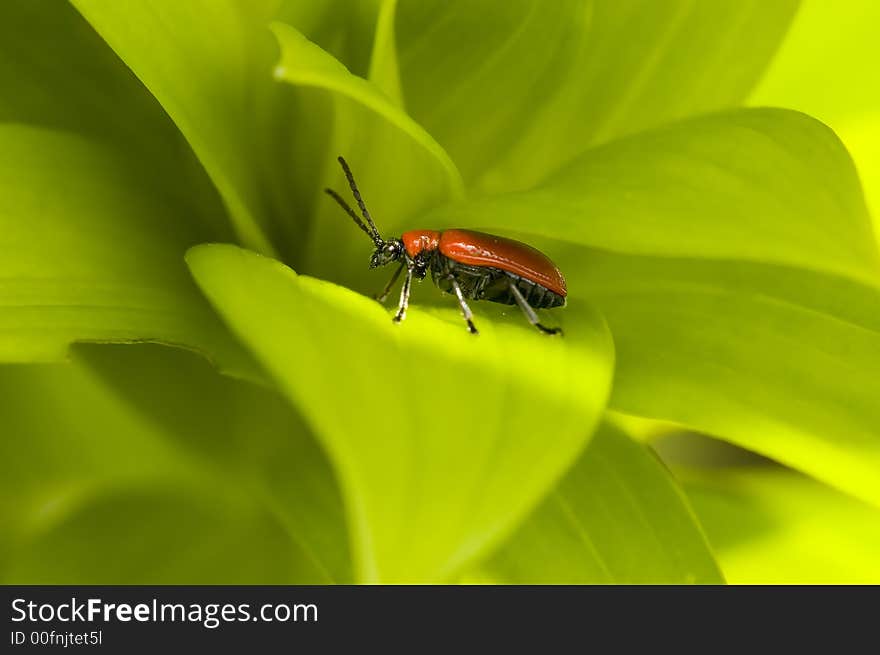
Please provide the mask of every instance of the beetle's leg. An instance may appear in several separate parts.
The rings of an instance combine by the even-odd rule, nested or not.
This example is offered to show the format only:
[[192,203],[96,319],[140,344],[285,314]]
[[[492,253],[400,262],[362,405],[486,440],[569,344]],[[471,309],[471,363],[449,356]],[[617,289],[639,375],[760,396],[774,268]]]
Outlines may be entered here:
[[391,278],[385,286],[381,294],[374,297],[378,302],[383,303],[385,302],[393,286],[399,277],[401,272],[405,266],[405,262],[401,262]]
[[400,299],[397,313],[394,317],[394,322],[401,322],[405,317],[408,306],[412,279],[413,275],[413,271],[412,267],[407,267],[407,271],[402,289],[401,290]]
[[562,333],[561,327],[549,328],[541,324],[537,315],[534,310],[529,304],[513,280],[509,280],[509,286],[512,294],[529,322],[543,332],[547,334],[553,334]]
[[472,313],[464,297],[461,289],[457,281],[454,276],[449,276],[449,279],[459,302],[463,316],[467,324],[470,333],[475,334],[479,334],[472,320]]

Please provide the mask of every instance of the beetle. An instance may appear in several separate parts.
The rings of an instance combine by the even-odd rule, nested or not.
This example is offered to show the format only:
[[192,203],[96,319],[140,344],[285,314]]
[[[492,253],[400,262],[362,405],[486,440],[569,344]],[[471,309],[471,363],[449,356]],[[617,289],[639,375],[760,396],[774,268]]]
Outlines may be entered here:
[[406,272],[397,311],[393,320],[398,323],[404,320],[408,306],[413,278],[424,279],[429,269],[435,285],[443,291],[456,296],[469,331],[478,334],[467,299],[483,300],[510,305],[517,304],[531,324],[546,334],[561,334],[561,328],[543,326],[534,309],[559,307],[566,304],[567,289],[565,279],[556,265],[545,255],[529,245],[510,239],[465,229],[433,230],[412,230],[404,233],[398,238],[382,239],[366,207],[347,162],[340,156],[338,160],[363,217],[359,217],[339,194],[328,188],[324,189],[373,242],[375,248],[370,261],[370,269],[399,262],[397,269],[377,299],[383,304],[404,268]]

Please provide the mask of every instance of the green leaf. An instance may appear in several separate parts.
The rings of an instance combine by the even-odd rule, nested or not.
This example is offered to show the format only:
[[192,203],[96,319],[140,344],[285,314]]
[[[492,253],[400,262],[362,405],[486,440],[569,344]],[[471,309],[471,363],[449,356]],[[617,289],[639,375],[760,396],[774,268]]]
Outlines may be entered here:
[[602,410],[610,382],[612,346],[600,317],[579,302],[578,322],[565,321],[565,338],[549,338],[534,331],[518,317],[514,323],[496,317],[509,308],[480,307],[478,337],[469,334],[455,309],[425,311],[413,306],[405,324],[393,325],[389,312],[373,301],[330,283],[297,275],[279,263],[231,246],[215,245],[193,248],[186,257],[196,280],[232,328],[253,351],[305,417],[330,455],[343,491],[352,536],[356,571],[359,581],[434,581],[446,579],[499,542],[539,500],[586,442]]
[[282,0],[275,16],[276,20],[294,27],[309,39],[331,54],[357,75],[367,78],[371,64],[371,53],[375,48],[375,38],[381,6],[386,0]]
[[0,579],[6,583],[105,583],[109,584],[210,583],[319,583],[348,581],[351,576],[341,504],[328,464],[286,402],[268,390],[220,376],[196,356],[182,351],[149,345],[77,347],[74,365],[0,366],[0,389],[5,400],[4,437],[0,444],[0,517],[5,527],[0,540]]
[[880,258],[855,170],[846,150],[830,129],[802,114],[785,110],[753,109],[734,111],[686,121],[593,149],[537,189],[494,197],[437,211],[426,220],[438,226],[466,225],[533,234],[612,251],[636,254],[782,263],[813,270],[822,270],[874,281],[880,279]]
[[570,297],[588,299],[599,307],[609,322],[618,352],[611,409],[681,424],[730,440],[799,469],[860,497],[879,502],[880,426],[880,300],[877,249],[852,162],[830,130],[801,114],[782,110],[743,110],[694,120],[607,145],[585,155],[542,188],[442,210],[432,216],[435,226],[462,225],[530,233],[569,242],[568,250],[558,241],[547,246],[567,276]]
[[593,2],[585,0],[474,3],[463,0],[401,0],[397,22],[400,71],[405,101],[413,116],[449,150],[467,180],[486,190],[528,189],[588,147],[671,120],[732,106],[741,101],[761,74],[785,32],[798,3],[787,0],[772,2],[695,2],[688,0]]
[[274,23],[272,27],[282,49],[281,59],[275,70],[275,77],[296,85],[320,88],[346,97],[381,117],[411,139],[433,157],[446,178],[445,183],[454,193],[461,194],[461,181],[455,165],[446,153],[425,130],[398,108],[375,86],[363,79],[351,74],[342,64],[294,29],[282,23]]
[[594,300],[608,320],[615,341],[617,361],[611,407],[627,413],[672,421],[731,441],[803,471],[862,498],[880,504],[880,435],[876,426],[880,425],[880,381],[875,373],[880,367],[880,292],[877,288],[807,271],[768,265],[661,258],[628,257],[596,252],[590,255],[591,267],[583,279],[583,292]]
[[399,69],[395,35],[395,18],[397,7],[397,0],[382,0],[377,20],[376,28],[368,78],[377,87],[397,106],[403,106],[403,99],[399,76]]
[[216,233],[186,219],[185,204],[180,202],[116,152],[76,136],[33,127],[0,124],[3,154],[0,160],[0,309],[0,362],[54,361],[65,358],[68,344],[74,341],[155,341],[196,349],[226,370],[240,375],[257,376],[256,367],[220,324],[191,281],[181,259],[186,247]]
[[364,246],[369,243],[334,202],[322,193],[322,187],[330,186],[347,195],[347,184],[336,161],[337,155],[343,155],[351,166],[372,214],[383,232],[389,231],[435,206],[462,195],[462,182],[455,164],[431,136],[370,82],[352,74],[337,60],[289,26],[275,22],[272,27],[281,47],[281,58],[275,73],[278,79],[302,89],[314,89],[313,93],[327,95],[332,101],[333,121],[332,134],[322,153],[309,152],[311,168],[315,166],[314,158],[318,157],[320,174],[314,181],[310,196],[317,200],[311,213],[315,216],[303,267],[314,275],[356,286],[363,283]]
[[158,104],[118,59],[112,51],[69,4],[50,0],[8,0],[0,6],[0,106],[0,119],[4,122],[22,122],[84,133],[93,138],[154,152],[159,144],[169,147],[177,132]]
[[219,197],[186,143],[159,104],[69,3],[52,0],[8,0],[0,9],[0,122],[15,122],[80,133],[124,154],[132,165],[140,165],[144,175],[167,188],[164,194],[175,195],[194,223],[210,226],[217,239],[231,233]]
[[294,543],[291,548],[306,562],[310,580],[348,582],[352,577],[341,498],[330,465],[300,417],[277,391],[220,375],[203,360],[185,352],[151,345],[100,346],[78,347],[77,357],[138,414],[144,417],[196,467],[212,476],[209,482],[212,491],[216,485],[272,514]]
[[678,484],[649,448],[633,441],[621,432],[605,424],[563,480],[483,568],[488,577],[499,582],[521,584],[592,584],[603,583],[644,584],[719,583],[723,580],[701,529]]
[[63,499],[68,505],[64,516],[42,530],[29,535],[25,546],[13,551],[4,582],[10,584],[266,584],[290,583],[310,574],[299,569],[284,531],[269,513],[215,493],[200,495],[186,486],[165,484],[142,489],[136,487],[103,489],[90,496]]
[[270,222],[266,200],[260,185],[260,134],[267,126],[259,102],[266,92],[260,88],[268,84],[271,57],[265,25],[272,15],[272,1],[202,0],[182,3],[175,0],[157,0],[147,3],[135,1],[72,0],[74,5],[158,100],[189,142],[226,204],[237,234],[242,243],[262,252],[274,252],[265,234]]
[[734,469],[727,471],[684,472],[687,493],[706,530],[728,580],[736,584],[877,584],[880,580],[880,511],[802,476],[778,469]]

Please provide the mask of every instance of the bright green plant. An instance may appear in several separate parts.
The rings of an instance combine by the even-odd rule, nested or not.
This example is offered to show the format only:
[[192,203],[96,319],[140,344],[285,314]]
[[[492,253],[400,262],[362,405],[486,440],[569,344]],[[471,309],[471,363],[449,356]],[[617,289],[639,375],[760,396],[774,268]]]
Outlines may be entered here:
[[[0,581],[33,583],[592,582],[853,581],[880,579],[876,542],[880,527],[880,255],[858,176],[843,142],[819,120],[790,109],[743,107],[789,29],[797,2],[354,0],[71,0],[7,0],[0,8],[0,222],[0,486]],[[481,335],[466,334],[454,303],[427,284],[418,288],[403,326],[370,298],[389,273],[367,271],[370,244],[321,189],[345,187],[334,158],[346,156],[383,234],[419,227],[475,227],[524,239],[548,252],[567,275],[570,303],[552,317],[566,328],[564,339],[537,335],[511,308],[476,304]],[[635,435],[645,425],[699,430],[786,465],[771,470],[666,468]],[[862,542],[856,564],[827,566],[855,540]],[[789,548],[806,564],[777,566]],[[778,91],[776,104],[797,106],[797,96]],[[807,518],[801,503],[820,506],[819,518]]]

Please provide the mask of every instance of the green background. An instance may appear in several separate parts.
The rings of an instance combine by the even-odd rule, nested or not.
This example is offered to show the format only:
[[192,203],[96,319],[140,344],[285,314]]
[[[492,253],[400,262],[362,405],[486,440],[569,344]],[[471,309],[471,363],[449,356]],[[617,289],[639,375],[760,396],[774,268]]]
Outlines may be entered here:
[[[874,34],[880,8],[863,1],[496,0],[5,0],[0,9],[0,583],[321,583],[360,582],[583,583],[880,582],[880,258],[876,229],[880,198],[880,47]],[[401,326],[371,297],[391,272],[367,270],[372,245],[321,189],[347,190],[335,156],[348,159],[383,236],[415,228],[471,227],[518,238],[543,249],[566,273],[569,305],[545,314],[566,336],[549,339],[528,326],[515,308],[474,302],[479,337],[468,335],[453,299],[426,283],[415,285],[409,316]]]

